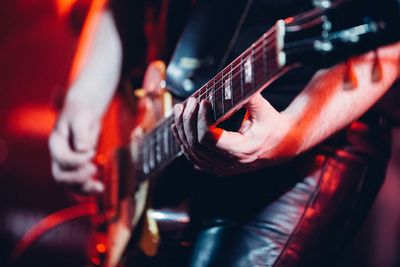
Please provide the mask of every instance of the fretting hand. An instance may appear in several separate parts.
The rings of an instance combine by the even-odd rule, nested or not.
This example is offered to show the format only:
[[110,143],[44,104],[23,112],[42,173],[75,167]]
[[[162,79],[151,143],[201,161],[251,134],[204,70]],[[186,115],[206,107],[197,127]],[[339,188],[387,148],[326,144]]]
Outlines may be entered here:
[[197,168],[205,170],[220,176],[227,176],[253,170],[265,166],[292,156],[296,152],[290,150],[287,145],[290,140],[285,138],[289,131],[293,125],[289,117],[275,110],[260,94],[255,94],[245,105],[248,113],[240,128],[237,132],[232,132],[213,126],[213,122],[210,115],[211,108],[209,103],[205,99],[199,103],[195,98],[189,98],[185,103],[177,104],[174,108],[175,123],[172,128],[174,134],[187,158],[192,161]]

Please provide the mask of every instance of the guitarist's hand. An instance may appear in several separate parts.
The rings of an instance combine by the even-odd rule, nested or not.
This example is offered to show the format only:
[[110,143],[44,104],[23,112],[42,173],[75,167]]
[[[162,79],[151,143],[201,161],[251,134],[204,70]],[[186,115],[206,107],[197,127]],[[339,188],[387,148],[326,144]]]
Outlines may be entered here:
[[108,9],[104,9],[99,16],[98,24],[91,25],[93,32],[92,41],[82,37],[78,46],[88,48],[87,54],[83,56],[78,52],[72,65],[80,66],[79,73],[72,82],[66,96],[63,108],[59,116],[57,124],[50,136],[49,145],[52,163],[52,172],[56,181],[73,187],[84,193],[97,193],[103,191],[104,187],[102,183],[94,179],[96,168],[92,161],[97,143],[102,117],[112,99],[119,81],[122,59],[122,46],[112,13]]
[[179,104],[174,107],[175,123],[172,129],[186,156],[198,167],[218,175],[227,176],[257,169],[295,156],[315,146],[365,113],[391,86],[399,77],[400,52],[400,42],[395,44],[379,48],[376,52],[371,52],[349,59],[348,64],[343,63],[317,72],[308,84],[289,105],[284,111],[278,112],[258,93],[245,104],[248,112],[247,116],[238,132],[230,132],[213,126],[213,122],[208,113],[210,109],[209,104],[203,100],[199,105],[193,97],[183,104]]
[[54,178],[57,182],[68,185],[75,189],[81,193],[101,193],[104,189],[104,185],[94,178],[97,170],[95,165],[91,162],[94,155],[100,128],[100,117],[87,105],[80,104],[75,101],[67,101],[59,117],[57,123],[50,136],[49,145],[52,162],[51,167]]
[[187,158],[191,160],[196,167],[213,173],[220,176],[227,176],[253,170],[285,159],[294,155],[295,151],[290,150],[288,144],[289,140],[284,138],[292,126],[292,122],[289,117],[275,110],[260,94],[257,94],[251,98],[245,106],[248,112],[238,132],[231,132],[212,126],[213,122],[210,115],[210,103],[204,100],[200,104],[193,98],[189,98],[185,104],[178,104],[174,107],[175,123],[173,127],[173,131]]

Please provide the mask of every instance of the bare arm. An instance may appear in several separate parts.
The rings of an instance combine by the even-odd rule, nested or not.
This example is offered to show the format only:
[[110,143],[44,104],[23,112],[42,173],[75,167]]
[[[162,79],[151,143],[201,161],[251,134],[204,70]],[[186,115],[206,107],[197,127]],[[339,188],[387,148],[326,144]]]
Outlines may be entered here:
[[122,57],[122,51],[121,42],[111,12],[106,10],[100,15],[100,19],[92,39],[91,46],[78,76],[71,85],[65,99],[63,108],[59,116],[57,123],[50,136],[49,145],[52,162],[52,172],[56,181],[67,184],[76,185],[84,192],[99,192],[103,191],[103,185],[93,178],[97,170],[91,160],[94,154],[98,138],[102,117],[110,102],[117,86],[120,74]]
[[212,122],[207,115],[209,104],[204,100],[198,105],[194,99],[189,99],[186,105],[179,104],[174,107],[175,123],[173,130],[186,155],[194,164],[202,169],[224,176],[240,173],[263,167],[282,160],[293,157],[311,148],[367,111],[390,87],[398,77],[400,48],[400,43],[378,49],[379,60],[383,70],[381,79],[374,81],[372,75],[373,71],[374,57],[372,52],[352,59],[354,73],[358,81],[358,86],[348,90],[344,89],[343,82],[346,69],[345,64],[339,64],[329,69],[319,71],[305,88],[283,112],[279,112],[259,94],[251,98],[245,106],[249,115],[238,132],[231,132],[218,128],[212,127]]

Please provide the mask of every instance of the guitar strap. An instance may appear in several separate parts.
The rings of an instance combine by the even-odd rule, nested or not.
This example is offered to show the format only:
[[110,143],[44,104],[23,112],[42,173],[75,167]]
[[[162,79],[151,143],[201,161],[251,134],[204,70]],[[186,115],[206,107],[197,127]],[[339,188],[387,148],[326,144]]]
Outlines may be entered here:
[[210,79],[225,63],[228,54],[233,45],[253,0],[238,0],[234,1],[226,0],[200,0],[197,3],[180,38],[167,68],[166,77],[167,86],[172,93],[179,98],[185,98],[189,96],[202,85]]

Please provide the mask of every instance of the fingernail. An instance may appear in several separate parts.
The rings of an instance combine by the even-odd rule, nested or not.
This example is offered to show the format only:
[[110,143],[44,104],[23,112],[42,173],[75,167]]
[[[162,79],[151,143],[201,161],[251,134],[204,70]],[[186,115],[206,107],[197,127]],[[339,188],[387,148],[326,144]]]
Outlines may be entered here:
[[192,97],[189,97],[188,102],[193,103],[196,101],[196,98]]
[[94,190],[98,193],[102,193],[104,190],[104,185],[102,183],[98,182],[97,181],[94,185]]
[[173,109],[174,109],[174,114],[176,115],[180,115],[181,111],[182,113],[183,108],[181,104],[176,104]]

